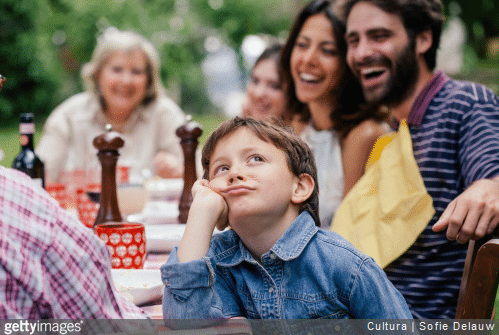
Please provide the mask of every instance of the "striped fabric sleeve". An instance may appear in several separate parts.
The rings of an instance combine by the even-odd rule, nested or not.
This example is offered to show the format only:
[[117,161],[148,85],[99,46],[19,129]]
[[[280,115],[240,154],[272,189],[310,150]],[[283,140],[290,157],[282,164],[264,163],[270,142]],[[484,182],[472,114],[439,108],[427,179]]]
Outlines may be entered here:
[[477,180],[485,178],[493,178],[499,175],[499,104],[495,95],[488,89],[480,85],[472,84],[470,88],[468,100],[471,105],[464,113],[460,129],[459,154],[461,167],[461,173],[464,179],[465,187]]

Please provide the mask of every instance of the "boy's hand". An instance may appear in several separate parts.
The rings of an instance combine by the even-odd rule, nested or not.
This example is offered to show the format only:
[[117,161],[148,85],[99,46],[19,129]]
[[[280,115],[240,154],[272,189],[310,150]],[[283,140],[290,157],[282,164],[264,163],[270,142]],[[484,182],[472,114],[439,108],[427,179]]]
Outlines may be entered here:
[[190,208],[186,226],[184,233],[177,251],[177,258],[181,263],[199,259],[207,255],[214,228],[221,230],[228,226],[228,207],[224,198],[219,194],[210,188],[207,180],[199,180],[194,183],[192,189],[193,201]]
[[223,197],[213,189],[209,186],[209,181],[205,179],[200,179],[195,182],[192,189],[193,204],[195,200],[199,204],[205,206],[205,210],[212,214],[216,217],[215,224],[216,228],[221,231],[225,229],[228,225],[228,207],[227,203]]

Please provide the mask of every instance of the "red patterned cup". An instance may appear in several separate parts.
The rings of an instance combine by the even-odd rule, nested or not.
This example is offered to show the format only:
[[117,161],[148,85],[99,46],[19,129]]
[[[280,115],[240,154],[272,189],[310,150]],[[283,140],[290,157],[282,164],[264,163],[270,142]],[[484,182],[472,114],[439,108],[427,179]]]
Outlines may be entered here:
[[146,253],[146,241],[144,225],[140,223],[122,222],[110,222],[95,226],[95,232],[106,244],[110,253],[112,268],[143,269]]

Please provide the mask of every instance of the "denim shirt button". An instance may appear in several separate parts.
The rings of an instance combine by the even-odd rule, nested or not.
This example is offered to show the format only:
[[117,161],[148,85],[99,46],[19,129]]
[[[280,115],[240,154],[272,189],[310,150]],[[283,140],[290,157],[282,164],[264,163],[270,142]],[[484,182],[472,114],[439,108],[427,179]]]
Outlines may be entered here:
[[272,293],[274,290],[273,286],[272,288],[271,286],[268,291],[270,292],[268,293]]

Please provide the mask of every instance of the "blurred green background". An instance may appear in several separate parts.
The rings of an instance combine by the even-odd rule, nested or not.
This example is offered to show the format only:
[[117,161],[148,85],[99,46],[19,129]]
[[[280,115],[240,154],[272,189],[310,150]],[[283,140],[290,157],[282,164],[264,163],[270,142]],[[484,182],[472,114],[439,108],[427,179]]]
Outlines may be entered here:
[[[75,0],[1,0],[0,5],[0,73],[9,78],[0,96],[0,129],[17,121],[20,112],[33,112],[41,122],[56,105],[71,95],[82,90],[79,72],[82,65],[89,60],[97,38],[107,27],[114,26],[120,29],[132,29],[150,39],[159,51],[162,59],[162,77],[171,94],[186,112],[197,115],[202,114],[221,113],[208,96],[206,80],[202,67],[202,62],[218,43],[234,50],[243,81],[247,71],[242,52],[243,40],[250,34],[284,39],[294,17],[303,4],[309,2],[302,0]],[[488,84],[497,91],[499,59],[499,4],[493,0],[444,0],[447,18],[460,17],[464,25],[466,37],[463,65],[457,76],[479,81]]]
[[[243,54],[243,42],[249,35],[257,35],[266,39],[284,39],[296,13],[308,1],[298,0],[1,0],[0,5],[0,73],[8,79],[0,95],[0,149],[6,153],[0,164],[10,166],[19,149],[18,138],[18,115],[23,112],[34,112],[37,120],[37,140],[41,132],[44,121],[55,106],[71,95],[82,90],[79,72],[82,65],[89,60],[97,38],[107,27],[114,26],[120,29],[131,29],[149,38],[159,51],[162,59],[162,78],[170,94],[179,104],[186,113],[192,114],[205,128],[202,141],[224,117],[223,109],[210,96],[206,75],[203,71],[203,61],[223,45],[234,52],[240,82],[244,85],[249,65]],[[499,92],[499,4],[494,0],[443,0],[449,26],[454,18],[460,18],[465,40],[462,49],[462,64],[452,77],[480,82]],[[450,37],[443,48],[451,48],[459,42]]]
[[[235,52],[239,75],[244,83],[248,68],[242,53],[243,40],[250,35],[256,35],[284,39],[294,16],[307,1],[300,0],[92,0],[2,0],[0,4],[0,73],[8,78],[0,97],[0,131],[16,123],[20,112],[33,112],[42,123],[55,106],[71,95],[82,90],[79,72],[82,65],[89,60],[97,38],[107,27],[114,26],[120,29],[132,29],[150,39],[159,51],[162,59],[162,77],[171,95],[187,113],[196,115],[221,113],[220,108],[210,99],[202,63],[218,44],[228,47]],[[463,67],[453,76],[479,81],[498,91],[499,67],[499,4],[493,0],[444,0],[446,14],[448,18],[460,17],[464,26],[466,38],[463,53]]]

